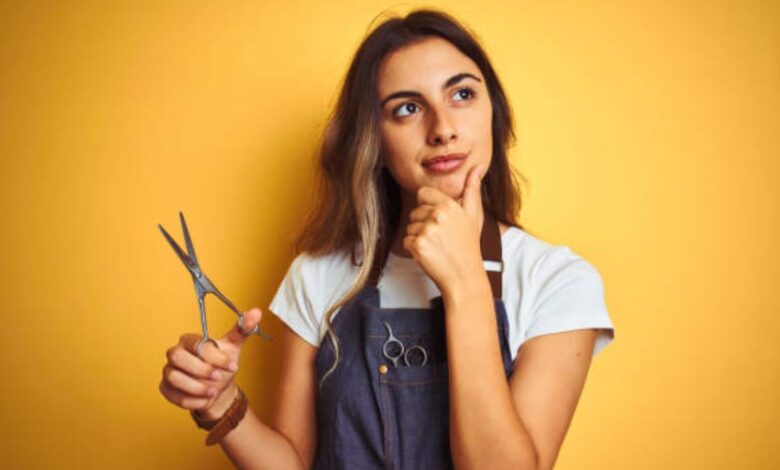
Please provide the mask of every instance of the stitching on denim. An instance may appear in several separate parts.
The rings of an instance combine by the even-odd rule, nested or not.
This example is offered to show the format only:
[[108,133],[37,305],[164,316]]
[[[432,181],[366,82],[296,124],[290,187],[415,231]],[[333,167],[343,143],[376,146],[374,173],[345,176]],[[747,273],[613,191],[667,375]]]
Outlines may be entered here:
[[387,379],[380,379],[380,384],[393,385],[409,385],[413,386],[422,385],[427,385],[440,383],[446,381],[446,377],[440,377],[426,380],[405,380],[401,379],[397,380]]
[[387,394],[383,390],[380,379],[380,387],[379,387],[382,405],[382,416],[384,435],[384,460],[385,468],[392,469],[392,450],[389,438],[390,433],[388,430],[388,413],[389,405],[387,402]]

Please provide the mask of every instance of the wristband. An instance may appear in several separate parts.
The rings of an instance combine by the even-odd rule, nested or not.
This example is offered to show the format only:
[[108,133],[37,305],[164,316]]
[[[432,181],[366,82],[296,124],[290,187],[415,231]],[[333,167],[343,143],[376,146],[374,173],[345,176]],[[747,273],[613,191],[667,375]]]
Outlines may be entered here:
[[237,387],[237,394],[232,404],[222,417],[215,419],[207,419],[202,417],[194,410],[191,411],[191,415],[199,428],[210,431],[206,439],[206,445],[209,446],[216,444],[233,429],[236,427],[244,416],[248,407],[248,401],[245,395],[241,389]]

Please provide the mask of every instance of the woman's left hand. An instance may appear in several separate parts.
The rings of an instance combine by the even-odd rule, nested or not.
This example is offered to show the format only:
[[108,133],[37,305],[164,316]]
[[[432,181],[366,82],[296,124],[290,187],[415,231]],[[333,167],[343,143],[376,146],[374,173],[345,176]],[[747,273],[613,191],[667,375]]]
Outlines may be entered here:
[[462,282],[467,282],[476,275],[484,274],[480,244],[482,227],[484,216],[481,195],[482,164],[471,169],[467,177],[462,196],[457,201],[434,187],[422,187],[417,191],[418,206],[410,212],[406,235],[403,241],[403,246],[436,284],[441,292],[456,288]]

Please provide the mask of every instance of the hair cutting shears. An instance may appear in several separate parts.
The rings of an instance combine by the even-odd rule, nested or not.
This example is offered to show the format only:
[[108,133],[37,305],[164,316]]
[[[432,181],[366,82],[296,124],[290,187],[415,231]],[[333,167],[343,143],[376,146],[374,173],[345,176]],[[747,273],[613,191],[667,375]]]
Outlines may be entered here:
[[270,336],[260,331],[259,324],[250,331],[245,329],[243,325],[244,317],[243,313],[236,308],[233,303],[223,295],[201,270],[198,262],[185,220],[182,212],[179,212],[180,218],[187,250],[186,254],[161,225],[157,224],[163,234],[192,276],[199,305],[203,336],[196,346],[195,352],[199,357],[201,346],[210,341],[215,347],[219,347],[216,341],[208,336],[208,332],[204,298],[206,294],[212,293],[230,308],[239,318],[238,325],[244,335],[256,334],[267,340],[272,340]]
[[[411,347],[405,350],[404,344],[394,336],[390,325],[386,322],[384,323],[388,331],[389,336],[383,345],[382,350],[384,357],[391,361],[396,368],[398,365],[398,361],[402,355],[406,366],[411,366],[409,359],[409,354],[411,351],[418,350],[422,353],[422,363],[418,365],[421,367],[427,363],[427,353],[424,347],[417,345]],[[399,345],[396,349],[397,354],[392,354],[388,352],[388,347],[392,345]]]

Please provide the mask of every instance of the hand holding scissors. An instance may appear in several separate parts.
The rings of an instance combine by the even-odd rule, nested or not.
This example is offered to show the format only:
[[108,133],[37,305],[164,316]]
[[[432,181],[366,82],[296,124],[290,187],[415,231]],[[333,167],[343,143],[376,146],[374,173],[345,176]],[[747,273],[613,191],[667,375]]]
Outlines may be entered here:
[[164,236],[191,274],[198,299],[203,336],[195,348],[196,355],[200,356],[200,350],[205,343],[211,342],[215,347],[219,347],[216,341],[208,336],[208,332],[204,298],[206,294],[212,293],[230,308],[239,318],[238,324],[242,333],[246,335],[255,334],[267,340],[272,340],[270,336],[261,331],[258,324],[251,330],[245,330],[244,325],[244,316],[216,287],[201,270],[197,259],[183,214],[179,213],[187,250],[186,254],[161,225],[157,224]]
[[[230,407],[237,392],[234,378],[237,373],[242,348],[248,338],[243,332],[237,322],[224,336],[218,339],[219,347],[203,347],[202,356],[196,356],[195,352],[196,346],[202,338],[199,334],[189,333],[182,335],[177,343],[168,349],[165,354],[167,360],[162,371],[162,379],[159,386],[160,393],[171,403],[188,410],[197,410],[202,417],[211,418],[219,418]],[[258,325],[263,314],[260,308],[253,308],[245,312],[245,325]]]

